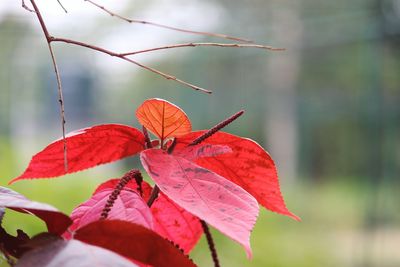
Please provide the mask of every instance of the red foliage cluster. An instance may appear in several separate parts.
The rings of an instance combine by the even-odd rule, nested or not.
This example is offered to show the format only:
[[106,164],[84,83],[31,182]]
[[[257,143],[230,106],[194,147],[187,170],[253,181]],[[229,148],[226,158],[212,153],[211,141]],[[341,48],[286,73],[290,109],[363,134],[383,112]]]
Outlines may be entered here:
[[[35,215],[46,222],[50,234],[26,240],[0,232],[0,243],[11,240],[9,248],[2,246],[3,253],[16,257],[23,255],[17,266],[75,266],[79,266],[100,261],[106,266],[195,266],[186,256],[195,245],[203,232],[200,220],[203,220],[242,245],[251,258],[250,233],[258,217],[259,204],[272,211],[300,220],[286,208],[280,189],[275,164],[267,152],[254,141],[215,130],[211,133],[206,131],[192,132],[190,120],[180,108],[164,100],[151,99],[144,102],[135,112],[140,123],[157,137],[158,141],[149,142],[147,134],[129,126],[113,124],[100,125],[76,131],[67,136],[67,169],[64,156],[64,140],[55,141],[33,157],[25,172],[10,182],[28,179],[55,177],[82,170],[140,153],[140,159],[145,170],[156,184],[153,189],[148,183],[128,178],[129,172],[122,179],[112,179],[100,185],[89,199],[74,209],[70,217],[45,204],[34,202],[8,189],[1,188],[0,206]],[[20,254],[26,242],[36,244],[34,249]],[[56,265],[42,260],[54,254]],[[70,257],[76,253],[79,260],[78,264]],[[41,256],[40,265],[33,265]]]

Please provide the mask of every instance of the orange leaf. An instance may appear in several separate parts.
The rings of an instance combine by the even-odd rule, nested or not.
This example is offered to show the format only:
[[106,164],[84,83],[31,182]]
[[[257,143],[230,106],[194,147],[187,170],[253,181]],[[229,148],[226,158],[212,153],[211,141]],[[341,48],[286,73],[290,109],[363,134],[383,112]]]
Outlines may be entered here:
[[142,105],[136,110],[136,115],[140,123],[150,131],[157,136],[162,140],[164,140],[169,137],[176,137],[184,135],[191,132],[191,123],[189,119],[182,109],[178,107],[167,101],[162,99],[155,98],[144,101]]

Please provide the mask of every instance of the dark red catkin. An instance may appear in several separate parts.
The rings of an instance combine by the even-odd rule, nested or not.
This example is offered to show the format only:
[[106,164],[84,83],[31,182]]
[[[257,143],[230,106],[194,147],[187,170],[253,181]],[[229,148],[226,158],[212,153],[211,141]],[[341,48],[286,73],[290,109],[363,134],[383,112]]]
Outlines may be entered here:
[[219,123],[203,134],[194,140],[188,145],[191,146],[199,144],[203,141],[211,136],[234,121],[241,116],[244,112],[244,110],[241,110],[223,121]]
[[143,193],[141,185],[141,183],[143,179],[141,174],[139,170],[133,169],[127,173],[121,178],[119,182],[115,187],[112,193],[110,194],[108,199],[104,207],[100,216],[100,219],[105,219],[109,216],[108,215],[116,200],[125,186],[134,178],[138,186],[138,192],[139,192],[141,196]]

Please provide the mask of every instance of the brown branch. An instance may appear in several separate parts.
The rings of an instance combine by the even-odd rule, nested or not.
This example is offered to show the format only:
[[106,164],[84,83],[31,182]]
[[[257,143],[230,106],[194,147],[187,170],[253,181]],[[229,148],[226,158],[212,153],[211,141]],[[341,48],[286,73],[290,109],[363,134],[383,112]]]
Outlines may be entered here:
[[36,13],[35,12],[34,10],[30,8],[26,5],[24,0],[22,0],[22,7],[26,10],[30,12]]
[[61,2],[60,0],[57,0],[58,3],[65,13],[69,13],[68,12]]
[[134,55],[142,53],[151,52],[159,50],[173,49],[177,48],[188,47],[192,47],[207,46],[217,47],[244,48],[253,48],[269,50],[274,51],[283,51],[286,49],[282,48],[277,48],[270,46],[255,44],[249,44],[227,43],[220,43],[202,42],[196,43],[190,42],[192,43],[186,43],[169,45],[142,50],[132,52],[124,53],[120,54],[123,56],[127,56]]
[[224,34],[207,32],[189,30],[170,26],[157,23],[148,21],[132,19],[127,18],[113,12],[103,6],[100,5],[91,0],[85,0],[83,1],[88,2],[93,5],[101,9],[105,12],[109,14],[110,16],[119,18],[120,19],[129,23],[135,23],[153,26],[170,30],[172,30],[180,32],[193,34],[206,36],[215,37],[231,40],[248,43],[252,43],[254,41],[246,39],[227,35]]
[[75,45],[84,47],[104,53],[114,57],[117,57],[121,59],[136,65],[142,68],[159,75],[169,80],[172,80],[176,82],[191,88],[195,90],[200,91],[207,93],[212,93],[211,91],[206,89],[187,82],[169,74],[162,72],[157,69],[148,66],[133,60],[127,57],[120,53],[118,53],[99,47],[78,41],[73,40],[69,39],[63,38],[50,37],[50,42],[62,42]]
[[60,76],[56,60],[56,58],[51,45],[52,39],[47,28],[45,23],[37,6],[34,0],[30,0],[30,1],[38,19],[47,42],[53,65],[56,77],[57,83],[58,95],[58,99],[60,106],[60,112],[62,128],[63,143],[64,149],[64,164],[65,172],[68,171],[67,152],[66,131],[65,126],[66,121],[65,118],[65,110],[64,105],[62,85]]

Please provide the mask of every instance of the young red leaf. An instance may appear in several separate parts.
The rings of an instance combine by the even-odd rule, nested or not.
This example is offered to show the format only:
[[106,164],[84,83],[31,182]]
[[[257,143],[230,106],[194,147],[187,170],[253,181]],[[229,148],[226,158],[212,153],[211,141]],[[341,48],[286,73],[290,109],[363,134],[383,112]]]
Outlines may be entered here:
[[33,201],[28,199],[22,195],[8,188],[0,187],[0,207],[9,208],[19,212],[24,213],[32,214],[38,217],[43,220],[46,224],[49,232],[56,234],[60,234],[64,232],[72,222],[70,218],[66,215],[62,213],[52,206],[46,204]]
[[[154,202],[150,209],[153,216],[154,230],[156,232],[160,235],[178,245],[185,253],[189,253],[199,240],[202,234],[202,227],[198,218],[194,216],[180,207],[161,192],[158,197]],[[120,179],[112,179],[100,185],[96,190],[94,194],[102,190],[114,188],[118,183]],[[142,182],[143,196],[144,200],[148,201],[152,189],[150,185],[144,181]],[[135,182],[131,181],[126,185],[124,190],[132,190],[137,192],[137,186]]]
[[[216,145],[216,144],[229,146],[233,152],[210,157],[204,157],[196,160],[197,164],[218,174],[226,178],[240,186],[256,198],[261,205],[274,212],[289,216],[296,220],[301,219],[289,211],[286,206],[281,192],[275,163],[267,152],[258,144],[250,139],[240,137],[230,134],[222,132],[218,132],[213,135],[202,142],[202,144],[207,144]],[[206,131],[193,132],[178,139],[177,143],[173,153],[180,153],[181,150],[185,151],[188,144]]]
[[140,158],[145,169],[163,192],[176,203],[183,208],[207,222],[225,234],[243,245],[249,257],[251,257],[250,238],[250,233],[255,223],[258,213],[258,203],[253,197],[240,187],[226,179],[183,158],[171,155],[160,149],[149,149],[141,152]]
[[146,128],[162,140],[164,140],[169,137],[175,137],[185,135],[191,131],[191,123],[186,114],[180,108],[169,102],[165,100],[159,99],[150,99],[143,102],[141,106],[136,110],[136,116],[139,122]]
[[145,264],[160,267],[168,267],[172,266],[187,267],[196,266],[193,262],[171,243],[151,230],[139,225],[124,221],[110,220],[102,220],[87,225],[77,231],[74,238],[83,242],[108,249],[128,258],[139,261]]
[[[142,225],[150,229],[153,229],[153,220],[151,212],[145,201],[141,198],[137,192],[130,190],[122,190],[108,214],[107,219],[122,220],[131,222]],[[110,196],[114,189],[114,187],[98,190],[93,194],[91,198],[74,209],[71,215],[73,222],[68,232],[72,232],[92,222],[99,220],[102,212]],[[64,237],[69,238],[69,233],[65,233]]]
[[100,247],[87,244],[77,240],[71,240],[67,241],[63,240],[55,240],[45,245],[32,250],[23,255],[23,256],[17,263],[16,267],[83,267],[93,266],[112,267],[133,267],[138,266],[123,257],[113,252]]
[[24,173],[10,182],[10,184],[20,179],[45,178],[54,177],[82,170],[102,164],[111,162],[137,153],[144,149],[144,135],[138,130],[129,126],[113,124],[105,124],[92,127],[76,131],[69,134],[66,139],[67,143],[67,156],[68,170],[65,172],[64,155],[64,141],[60,139],[52,143],[33,157]]

